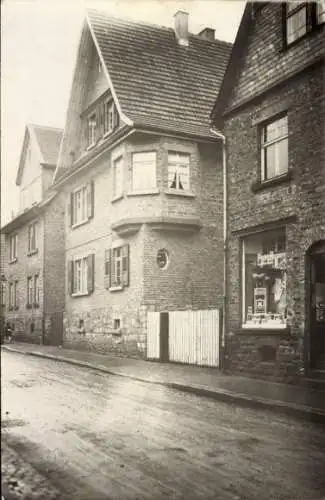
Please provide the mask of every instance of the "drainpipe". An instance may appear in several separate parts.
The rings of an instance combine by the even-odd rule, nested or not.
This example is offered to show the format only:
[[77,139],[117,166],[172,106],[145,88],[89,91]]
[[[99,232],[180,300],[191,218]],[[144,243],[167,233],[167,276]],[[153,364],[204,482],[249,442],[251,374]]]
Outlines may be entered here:
[[222,350],[222,354],[221,358],[222,368],[224,368],[225,344],[226,315],[227,281],[227,230],[228,232],[227,225],[227,167],[226,144],[226,139],[225,135],[211,127],[211,131],[222,143],[222,158],[223,180],[223,308],[222,329],[221,344]]

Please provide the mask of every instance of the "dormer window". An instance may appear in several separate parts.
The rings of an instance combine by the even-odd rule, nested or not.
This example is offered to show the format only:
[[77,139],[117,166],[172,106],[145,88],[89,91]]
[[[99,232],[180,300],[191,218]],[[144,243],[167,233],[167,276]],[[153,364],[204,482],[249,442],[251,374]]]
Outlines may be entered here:
[[88,117],[87,128],[87,147],[90,147],[96,144],[96,128],[97,124],[96,113],[94,112]]
[[109,100],[104,102],[104,135],[111,133],[117,125],[118,116],[116,108],[114,102],[111,100]]

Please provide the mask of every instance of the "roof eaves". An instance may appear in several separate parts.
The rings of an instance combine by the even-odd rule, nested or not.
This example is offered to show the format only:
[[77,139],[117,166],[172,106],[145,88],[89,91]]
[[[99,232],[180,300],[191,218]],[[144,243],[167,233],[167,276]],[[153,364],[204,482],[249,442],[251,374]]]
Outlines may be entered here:
[[104,59],[101,51],[95,34],[87,10],[86,14],[86,18],[92,37],[94,43],[96,48],[106,77],[108,81],[109,86],[117,108],[121,118],[126,124],[132,127],[133,123],[131,119],[127,116],[124,113],[119,102],[119,100],[116,93]]

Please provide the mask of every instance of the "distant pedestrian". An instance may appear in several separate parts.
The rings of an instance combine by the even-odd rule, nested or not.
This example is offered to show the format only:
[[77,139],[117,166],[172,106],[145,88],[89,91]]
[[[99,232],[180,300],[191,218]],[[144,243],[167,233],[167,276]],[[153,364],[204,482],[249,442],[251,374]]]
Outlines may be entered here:
[[9,341],[10,343],[12,340],[12,328],[8,320],[5,326],[4,332],[4,336],[5,340]]

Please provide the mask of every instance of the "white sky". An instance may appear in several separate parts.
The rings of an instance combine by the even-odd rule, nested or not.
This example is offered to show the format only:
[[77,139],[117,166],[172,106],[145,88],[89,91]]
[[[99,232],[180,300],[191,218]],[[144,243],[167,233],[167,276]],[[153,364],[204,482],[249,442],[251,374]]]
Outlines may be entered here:
[[189,30],[195,34],[207,26],[215,29],[217,38],[232,42],[235,37],[246,2],[234,0],[223,1],[213,0],[107,0],[97,1],[67,0],[63,2],[48,0],[6,0],[2,3],[1,30],[1,100],[2,104],[1,123],[1,225],[10,220],[12,211],[17,214],[19,196],[15,181],[26,123],[64,127],[65,119],[81,28],[85,7],[91,7],[110,12],[113,16],[130,18],[167,26],[173,26],[173,15],[178,9],[186,10],[189,14]]

